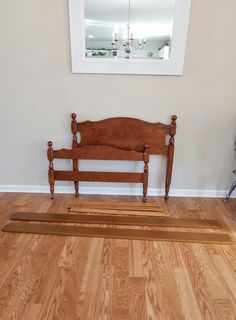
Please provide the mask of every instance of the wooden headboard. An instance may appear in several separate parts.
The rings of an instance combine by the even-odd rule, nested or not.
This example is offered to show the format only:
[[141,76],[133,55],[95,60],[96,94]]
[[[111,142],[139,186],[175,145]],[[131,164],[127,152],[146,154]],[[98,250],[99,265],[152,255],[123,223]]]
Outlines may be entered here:
[[107,119],[99,121],[94,121],[76,122],[76,114],[72,113],[72,132],[74,136],[78,133],[80,133],[80,142],[77,146],[98,145],[108,146],[125,150],[133,150],[143,152],[144,150],[144,145],[149,145],[150,150],[150,154],[157,155],[168,155],[168,146],[166,143],[166,137],[170,135],[174,136],[176,131],[176,116],[172,116],[172,121],[170,125],[159,123],[150,123],[139,119],[120,117]]
[[[76,118],[76,114],[72,113],[71,129],[73,136],[72,149],[89,146],[105,146],[127,151],[134,150],[138,152],[144,152],[144,146],[149,145],[149,153],[153,155],[167,155],[167,164],[165,188],[165,197],[167,200],[170,187],[172,172],[174,152],[174,137],[176,133],[176,123],[177,117],[173,114],[170,124],[152,123],[138,119],[122,117],[111,118],[99,121],[92,121],[78,122]],[[73,170],[78,172],[78,161],[73,159]],[[78,142],[77,137],[78,132],[80,135],[80,142]],[[167,141],[167,136],[169,136],[169,144]]]

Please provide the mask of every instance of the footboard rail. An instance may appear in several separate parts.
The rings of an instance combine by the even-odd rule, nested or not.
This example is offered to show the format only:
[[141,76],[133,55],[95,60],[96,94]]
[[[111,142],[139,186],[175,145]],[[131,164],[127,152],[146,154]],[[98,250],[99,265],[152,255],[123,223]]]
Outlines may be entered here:
[[[149,145],[144,145],[144,152],[138,152],[134,150],[123,150],[107,146],[100,146],[96,145],[82,146],[75,149],[65,149],[53,150],[53,144],[50,140],[48,143],[48,152],[49,168],[48,175],[51,197],[53,200],[55,196],[55,181],[72,181],[78,185],[80,181],[93,182],[106,182],[129,183],[143,183],[143,202],[147,201],[148,178],[149,168],[148,166],[149,162]],[[53,160],[56,159],[69,159],[73,161],[84,160],[109,160],[142,161],[144,162],[144,169],[143,173],[119,172],[107,172],[85,171],[79,171],[75,170],[71,171],[55,170]]]

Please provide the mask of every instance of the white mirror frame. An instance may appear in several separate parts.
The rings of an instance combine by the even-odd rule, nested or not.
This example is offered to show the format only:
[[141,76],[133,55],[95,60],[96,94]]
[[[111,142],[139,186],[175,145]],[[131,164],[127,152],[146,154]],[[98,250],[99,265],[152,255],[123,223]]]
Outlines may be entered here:
[[72,73],[88,73],[119,74],[135,74],[158,75],[183,75],[183,70],[188,28],[188,24],[191,4],[191,0],[176,0],[176,3],[174,17],[174,23],[171,48],[171,56],[169,60],[134,59],[130,60],[116,59],[95,59],[97,58],[89,59],[85,57],[85,28],[84,5],[84,0],[69,0],[70,30],[71,46],[72,68]]

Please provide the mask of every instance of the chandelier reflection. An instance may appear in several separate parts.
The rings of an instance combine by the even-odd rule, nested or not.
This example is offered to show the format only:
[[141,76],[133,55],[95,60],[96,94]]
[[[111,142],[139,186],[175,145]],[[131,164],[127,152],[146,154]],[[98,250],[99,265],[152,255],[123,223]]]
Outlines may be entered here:
[[115,28],[112,34],[112,44],[111,42],[112,48],[112,56],[116,58],[117,58],[118,52],[121,48],[122,46],[123,48],[127,59],[131,59],[133,50],[136,50],[143,49],[145,45],[147,42],[145,38],[139,38],[139,40],[135,39],[131,27],[131,0],[129,0],[128,12],[128,16],[127,31],[123,36],[123,40],[119,40],[119,30]]

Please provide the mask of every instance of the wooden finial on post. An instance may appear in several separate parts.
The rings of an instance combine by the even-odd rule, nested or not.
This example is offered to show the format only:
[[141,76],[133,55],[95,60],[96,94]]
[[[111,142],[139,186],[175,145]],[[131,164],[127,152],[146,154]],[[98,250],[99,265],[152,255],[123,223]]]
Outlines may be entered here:
[[148,184],[149,166],[149,158],[150,152],[149,145],[145,144],[144,155],[144,165],[143,182],[143,202],[147,202],[147,196]]
[[53,199],[55,198],[54,187],[55,183],[54,174],[53,155],[53,144],[50,140],[48,143],[48,146],[47,155],[49,162],[48,179],[50,187],[51,197],[51,199]]
[[[78,130],[77,126],[77,122],[76,117],[77,117],[75,113],[72,113],[71,116],[72,119],[71,124],[71,131],[73,136],[72,141],[72,149],[74,149],[78,147],[77,134]],[[73,170],[74,172],[78,172],[79,168],[78,160],[77,159],[73,159]],[[79,183],[78,181],[74,181],[75,193],[76,198],[78,195],[79,197]]]
[[170,137],[168,149],[167,160],[166,183],[165,181],[165,199],[167,200],[169,197],[169,193],[171,181],[173,164],[174,152],[174,147],[175,139],[174,139],[176,132],[176,123],[177,117],[178,116],[174,115],[171,117],[172,121],[170,127],[170,132],[169,130]]
[[76,136],[78,129],[77,131],[77,126],[76,115],[77,114],[73,113],[71,115],[72,120],[71,123],[71,131],[73,135],[72,147],[74,148],[77,147],[77,134]]

